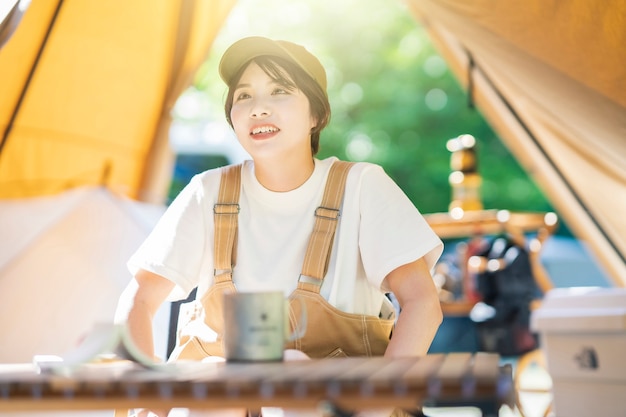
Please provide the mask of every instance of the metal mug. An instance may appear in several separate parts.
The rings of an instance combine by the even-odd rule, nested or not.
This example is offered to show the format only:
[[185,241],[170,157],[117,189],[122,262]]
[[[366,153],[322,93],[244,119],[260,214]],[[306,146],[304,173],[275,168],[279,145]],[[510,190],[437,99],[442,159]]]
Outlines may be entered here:
[[236,292],[224,294],[224,351],[227,361],[279,361],[283,359],[283,355],[285,342],[295,340],[302,337],[306,330],[306,310],[302,301],[302,312],[296,328],[290,333],[289,326],[289,302],[279,290],[270,292]]

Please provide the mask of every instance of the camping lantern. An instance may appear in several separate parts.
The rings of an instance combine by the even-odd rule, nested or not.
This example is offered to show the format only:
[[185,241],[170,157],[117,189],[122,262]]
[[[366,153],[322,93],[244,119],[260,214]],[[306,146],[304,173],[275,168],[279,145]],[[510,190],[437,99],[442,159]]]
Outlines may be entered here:
[[472,135],[465,134],[447,141],[447,149],[452,152],[450,166],[452,171],[449,177],[449,182],[452,188],[452,198],[449,207],[449,212],[455,217],[462,217],[464,211],[482,210],[483,206],[480,196],[480,188],[482,180],[477,169],[477,157],[475,149],[476,141]]

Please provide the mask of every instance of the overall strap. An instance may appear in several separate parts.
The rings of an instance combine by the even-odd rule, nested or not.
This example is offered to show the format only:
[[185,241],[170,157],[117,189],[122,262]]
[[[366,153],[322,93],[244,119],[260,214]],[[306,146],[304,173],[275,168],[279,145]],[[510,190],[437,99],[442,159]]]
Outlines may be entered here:
[[222,173],[217,203],[213,207],[214,217],[214,277],[215,283],[228,281],[232,281],[232,271],[236,261],[237,231],[238,226],[239,198],[241,183],[241,174],[242,164],[237,165],[233,165],[222,168]]
[[[313,231],[310,237],[298,284],[298,288],[319,293],[324,278],[328,269],[336,229],[345,190],[346,179],[349,171],[354,163],[343,161],[335,161],[330,169],[321,205],[315,211],[315,222]],[[309,282],[304,280],[309,277]]]

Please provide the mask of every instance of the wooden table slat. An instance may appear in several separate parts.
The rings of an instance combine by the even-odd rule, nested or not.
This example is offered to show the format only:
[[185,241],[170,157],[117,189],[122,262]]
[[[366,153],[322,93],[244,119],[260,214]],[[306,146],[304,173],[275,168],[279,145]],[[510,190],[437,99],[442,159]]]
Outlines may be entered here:
[[436,374],[437,370],[441,367],[445,359],[446,355],[442,354],[431,354],[422,358],[411,366],[400,378],[405,381],[422,386],[425,386],[432,375]]
[[203,408],[237,407],[254,408],[263,406],[280,407],[313,407],[323,401],[329,401],[348,409],[371,407],[417,407],[421,404],[445,404],[449,406],[473,406],[478,401],[497,407],[504,403],[513,403],[511,369],[500,367],[498,355],[482,354],[432,354],[417,358],[338,358],[288,362],[239,364],[229,363],[198,363],[161,371],[150,370],[136,366],[91,365],[77,369],[71,374],[38,374],[33,367],[21,369],[0,365],[0,411],[57,410],[133,408],[170,408],[174,407]]
[[471,363],[472,355],[471,353],[451,353],[446,356],[441,366],[433,377],[443,380],[441,381],[448,380],[454,381],[456,380],[460,381],[462,377],[466,374]]
[[472,375],[478,383],[486,383],[496,381],[500,372],[499,366],[500,358],[498,354],[490,353],[480,352],[475,354],[473,358]]

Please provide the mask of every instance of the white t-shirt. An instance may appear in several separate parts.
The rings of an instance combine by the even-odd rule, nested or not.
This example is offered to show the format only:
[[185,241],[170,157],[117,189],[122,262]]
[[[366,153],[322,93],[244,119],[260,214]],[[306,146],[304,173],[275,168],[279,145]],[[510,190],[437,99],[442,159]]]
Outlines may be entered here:
[[[390,290],[383,285],[384,277],[395,268],[423,257],[431,269],[443,251],[443,244],[408,198],[379,165],[358,162],[351,169],[347,178],[344,200],[328,271],[320,293],[329,303],[345,312],[378,315],[385,293]],[[253,161],[246,161],[242,171],[242,185],[239,204],[237,262],[233,272],[233,279],[238,291],[282,290],[287,296],[296,288],[314,220],[314,211],[320,205],[330,167],[336,158],[316,160],[313,174],[302,186],[290,192],[275,192],[267,190],[255,178]],[[144,269],[165,277],[177,284],[169,300],[184,298],[194,287],[198,287],[197,299],[201,298],[213,281],[213,242],[214,232],[213,207],[216,202],[222,171],[218,168],[196,175],[171,204],[150,235],[128,262],[131,273]]]

